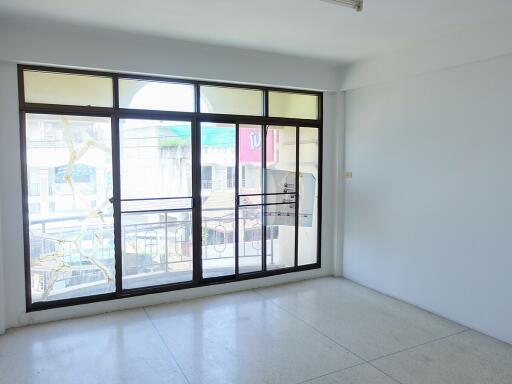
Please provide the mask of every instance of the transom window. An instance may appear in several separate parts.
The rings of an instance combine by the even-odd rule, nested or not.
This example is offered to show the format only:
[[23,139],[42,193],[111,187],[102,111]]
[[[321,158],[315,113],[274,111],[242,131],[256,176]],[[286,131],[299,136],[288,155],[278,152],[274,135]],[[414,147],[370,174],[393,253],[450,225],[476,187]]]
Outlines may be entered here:
[[279,89],[247,85],[224,84],[187,80],[31,66],[19,66],[26,277],[27,311],[241,280],[320,267],[322,112],[322,95],[316,92]]

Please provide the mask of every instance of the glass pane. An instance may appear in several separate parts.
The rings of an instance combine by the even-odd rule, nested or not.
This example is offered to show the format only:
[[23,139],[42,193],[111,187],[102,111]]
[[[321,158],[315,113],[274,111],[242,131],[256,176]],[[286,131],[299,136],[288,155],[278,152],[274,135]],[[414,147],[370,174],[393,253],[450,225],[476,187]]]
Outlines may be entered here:
[[203,277],[210,277],[235,274],[235,231],[235,191],[234,184],[228,183],[228,169],[236,166],[236,126],[231,124],[201,123],[201,166],[202,228],[202,243]]
[[296,127],[285,127],[269,126],[267,130],[267,143],[270,137],[271,145],[267,144],[266,148],[265,194],[284,194],[285,197],[267,196],[265,210],[267,258],[267,269],[275,269],[289,267],[293,267],[295,263],[295,203],[293,203],[295,196],[289,192],[295,192],[296,172]]
[[111,125],[110,118],[26,114],[26,152],[27,160],[30,249],[31,289],[33,302],[63,299],[107,293],[115,291],[113,211],[109,200],[112,196],[112,170]]
[[280,193],[288,193],[295,192],[296,172],[296,127],[285,126],[285,127],[271,126],[267,128],[266,165],[265,178],[266,176],[265,189],[265,193],[269,194]]
[[[263,145],[263,127],[258,125],[239,125],[239,184],[240,204],[262,204],[262,184],[263,175],[262,171]],[[253,207],[239,208],[239,273],[259,271],[262,269],[262,205]]]
[[179,212],[146,213],[138,214],[122,214],[123,289],[135,288],[190,281],[192,277],[192,216],[191,211],[183,211]]
[[285,92],[269,91],[269,116],[274,117],[296,118],[307,119],[318,119],[318,96],[309,94],[305,94]]
[[290,203],[295,203],[296,201],[296,196],[295,192],[291,192],[293,193],[287,193],[269,194],[265,196],[264,200],[266,205],[272,205]]
[[[239,195],[262,194],[262,158],[263,152],[262,137],[263,131],[262,126],[256,125],[239,125]],[[268,145],[272,141],[268,140]]]
[[240,195],[239,198],[239,206],[243,207],[247,207],[257,205],[263,205],[263,201],[265,200],[265,196],[258,194],[254,194],[250,195]]
[[170,198],[168,199],[143,199],[127,200],[121,201],[121,211],[124,213],[146,211],[164,211],[175,210],[192,209],[192,198]]
[[239,242],[238,246],[239,254],[239,273],[253,272],[262,270],[262,214],[263,208],[261,207],[248,207],[239,209]]
[[190,84],[150,81],[130,79],[119,79],[119,104],[120,108],[140,109],[187,112],[194,112],[195,108],[194,86]]
[[295,266],[295,204],[287,205],[269,205],[265,207],[267,250],[267,269],[270,270],[291,267]]
[[227,87],[207,86],[201,86],[200,91],[200,107],[202,113],[210,113],[229,114],[262,116],[263,112],[263,92],[259,90],[248,89]]
[[191,135],[191,122],[149,120],[121,119],[119,124],[120,134],[121,195],[123,199],[136,199],[182,197],[192,196]]
[[112,78],[106,77],[74,74],[43,72],[26,70],[24,73],[24,84],[25,102],[30,103],[60,104],[65,105],[108,107],[113,107],[113,91]]
[[298,248],[298,265],[304,265],[317,263],[318,207],[318,173],[319,165],[318,161],[319,157],[319,130],[316,128],[309,128],[301,127],[299,137],[299,209]]
[[191,142],[191,122],[151,120],[121,119],[119,125],[120,137],[121,192],[123,268],[123,289],[135,288],[188,281],[192,280],[192,228],[191,203],[192,187]]

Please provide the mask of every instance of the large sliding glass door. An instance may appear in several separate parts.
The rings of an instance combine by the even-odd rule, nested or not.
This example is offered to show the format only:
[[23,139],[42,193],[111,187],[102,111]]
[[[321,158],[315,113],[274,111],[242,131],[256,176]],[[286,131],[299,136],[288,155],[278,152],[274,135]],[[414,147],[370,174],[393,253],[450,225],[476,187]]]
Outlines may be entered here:
[[317,252],[318,182],[319,155],[318,150],[319,140],[318,129],[293,126],[273,126],[232,123],[210,123],[201,123],[201,167],[202,273],[203,278],[245,274],[263,271],[284,270],[302,265],[314,264]]
[[319,179],[321,170],[319,161],[320,151],[320,133],[318,129],[309,127],[300,127],[298,145],[299,161],[298,165],[299,175],[298,191],[299,201],[298,228],[298,266],[314,264],[316,261],[316,256],[318,252],[320,241],[319,237],[320,191]]
[[267,126],[266,131],[267,142],[265,153],[265,205],[266,247],[266,265],[268,270],[295,267],[296,243],[296,229],[297,207],[296,201],[297,163],[296,127],[290,126]]
[[35,310],[253,278],[320,267],[319,239],[321,216],[321,95],[315,92],[283,90],[261,87],[43,67],[19,66],[21,123],[27,310]]
[[122,259],[122,285],[124,289],[147,287],[183,282],[192,280],[193,233],[192,210],[192,133],[191,122],[187,121],[120,119],[119,124],[121,215]]
[[238,130],[238,192],[237,199],[238,221],[238,240],[239,274],[263,271],[264,232],[263,199],[263,172],[264,160],[263,151],[265,146],[263,142],[264,134],[264,126],[257,125],[240,124]]
[[202,122],[200,126],[200,140],[201,150],[200,154],[201,174],[201,223],[202,245],[201,249],[202,269],[201,278],[209,278],[235,274],[236,263],[235,238],[235,215],[236,145],[236,124]]

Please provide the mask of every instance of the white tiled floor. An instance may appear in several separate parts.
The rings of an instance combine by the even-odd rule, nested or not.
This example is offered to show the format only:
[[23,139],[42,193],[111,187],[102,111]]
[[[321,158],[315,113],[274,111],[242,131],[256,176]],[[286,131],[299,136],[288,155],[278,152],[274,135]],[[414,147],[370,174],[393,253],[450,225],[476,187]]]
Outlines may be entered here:
[[512,384],[512,346],[505,344],[403,303],[341,279],[325,278],[292,284],[191,301],[10,330],[0,338],[0,384],[69,384],[163,383],[176,384],[273,384],[301,383],[322,384],[460,384]]

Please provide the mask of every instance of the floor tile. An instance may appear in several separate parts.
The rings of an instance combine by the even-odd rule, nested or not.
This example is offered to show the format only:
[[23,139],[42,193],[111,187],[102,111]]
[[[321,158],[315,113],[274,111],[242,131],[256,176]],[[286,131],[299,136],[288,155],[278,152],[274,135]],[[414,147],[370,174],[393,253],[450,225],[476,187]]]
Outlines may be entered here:
[[147,312],[191,383],[254,384],[273,383],[277,384],[296,383],[360,363],[359,359],[313,329],[267,300],[255,292],[244,292],[235,294],[171,305],[167,305],[147,308]]
[[9,330],[6,335],[0,336],[0,384],[134,384],[139,383],[162,384],[186,384],[186,381],[165,345],[142,309],[104,315]]
[[350,368],[328,375],[309,381],[303,384],[397,384],[397,382],[387,376],[370,365],[369,364],[365,364]]
[[407,304],[340,278],[323,278],[300,283],[273,287],[257,290],[263,295],[313,326],[323,333],[363,358],[370,360],[390,354],[462,331],[464,327]]
[[451,337],[377,360],[373,364],[402,383],[408,384],[512,384],[512,345],[506,344],[473,331],[468,331]]

